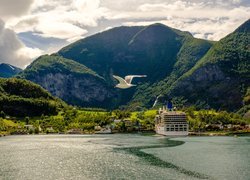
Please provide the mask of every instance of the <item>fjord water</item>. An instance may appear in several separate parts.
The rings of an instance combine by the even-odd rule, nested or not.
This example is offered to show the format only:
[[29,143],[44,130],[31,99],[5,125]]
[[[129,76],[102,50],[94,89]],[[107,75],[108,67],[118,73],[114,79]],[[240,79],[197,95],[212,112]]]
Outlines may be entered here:
[[0,138],[0,179],[26,179],[52,179],[122,179],[218,179],[247,180],[250,176],[250,137],[192,137],[168,139],[162,136],[148,136],[136,134],[115,134],[111,135],[42,135],[20,136],[11,136]]

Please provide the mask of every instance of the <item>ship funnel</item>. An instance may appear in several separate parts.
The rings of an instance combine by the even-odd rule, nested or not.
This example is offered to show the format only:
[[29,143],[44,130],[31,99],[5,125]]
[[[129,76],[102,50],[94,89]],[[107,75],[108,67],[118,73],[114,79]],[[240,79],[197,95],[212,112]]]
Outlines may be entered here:
[[167,107],[168,110],[171,111],[172,111],[173,107],[171,100],[168,100]]

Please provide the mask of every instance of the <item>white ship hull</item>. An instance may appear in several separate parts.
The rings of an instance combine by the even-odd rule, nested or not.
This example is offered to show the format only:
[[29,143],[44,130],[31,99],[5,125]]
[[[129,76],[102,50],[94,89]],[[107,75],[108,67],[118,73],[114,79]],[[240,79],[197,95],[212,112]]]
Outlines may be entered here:
[[163,106],[163,109],[160,108],[159,110],[159,114],[155,116],[155,130],[157,134],[168,136],[187,136],[188,134],[188,126],[187,117],[185,112],[177,111],[167,111]]
[[166,131],[164,125],[163,127],[161,126],[156,126],[155,130],[157,134],[158,134],[166,136],[188,136],[188,131]]

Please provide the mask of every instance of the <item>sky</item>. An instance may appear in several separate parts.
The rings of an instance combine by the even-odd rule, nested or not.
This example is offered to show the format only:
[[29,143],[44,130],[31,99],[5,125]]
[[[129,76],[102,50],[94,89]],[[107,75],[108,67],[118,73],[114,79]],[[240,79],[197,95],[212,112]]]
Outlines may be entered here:
[[217,41],[234,31],[240,25],[250,18],[250,0],[0,0],[0,63],[8,63],[23,68],[30,64],[34,59],[43,54],[49,54],[57,51],[61,48],[73,42],[101,31],[107,30],[113,27],[122,26],[126,26],[147,25],[155,23],[161,23],[174,28],[191,32],[194,37]]

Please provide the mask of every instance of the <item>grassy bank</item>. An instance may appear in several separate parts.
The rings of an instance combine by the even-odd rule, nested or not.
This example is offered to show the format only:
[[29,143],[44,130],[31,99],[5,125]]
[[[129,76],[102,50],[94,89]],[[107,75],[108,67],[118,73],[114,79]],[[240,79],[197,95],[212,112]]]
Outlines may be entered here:
[[[70,107],[62,110],[56,115],[49,116],[27,117],[20,118],[7,116],[0,117],[0,130],[1,134],[28,134],[51,133],[91,134],[106,128],[111,128],[113,131],[118,133],[123,132],[127,133],[140,132],[150,132],[154,131],[154,120],[157,110],[149,110],[137,112],[122,111],[120,110],[109,111],[94,109],[81,109]],[[206,110],[197,111],[190,108],[188,109],[183,109],[187,114],[190,133],[192,135],[228,135],[236,133],[247,132],[249,131],[249,119],[245,119],[235,113],[229,113],[224,111]]]

